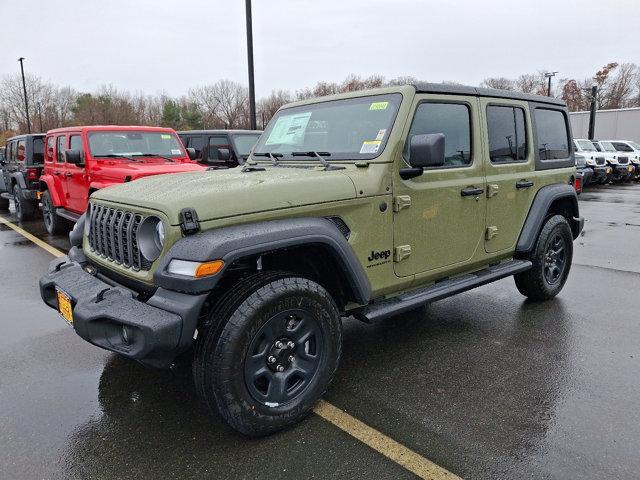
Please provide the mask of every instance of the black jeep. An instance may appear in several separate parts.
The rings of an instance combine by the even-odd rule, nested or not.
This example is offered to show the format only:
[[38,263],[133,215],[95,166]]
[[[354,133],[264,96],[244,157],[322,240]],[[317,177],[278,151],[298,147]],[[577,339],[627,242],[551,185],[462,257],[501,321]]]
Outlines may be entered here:
[[194,130],[190,131],[183,131],[177,132],[183,143],[186,148],[193,148],[196,153],[196,158],[199,162],[218,167],[223,167],[231,168],[243,163],[248,156],[251,149],[256,143],[262,132],[257,130]]
[[38,205],[39,178],[44,167],[44,134],[27,134],[13,137],[7,140],[4,158],[0,162],[0,210],[7,210],[9,206],[9,200],[14,199],[16,214],[19,220],[27,220],[33,217],[37,211]]

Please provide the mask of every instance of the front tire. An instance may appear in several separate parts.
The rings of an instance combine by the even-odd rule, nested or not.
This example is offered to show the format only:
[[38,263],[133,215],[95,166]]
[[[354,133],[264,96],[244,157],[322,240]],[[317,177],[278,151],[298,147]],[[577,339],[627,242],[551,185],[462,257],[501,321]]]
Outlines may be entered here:
[[57,215],[55,205],[54,205],[49,191],[48,190],[43,193],[42,198],[43,212],[42,210],[44,224],[47,231],[50,235],[58,235],[63,233],[65,229],[65,224],[64,219]]
[[325,289],[311,280],[284,273],[258,273],[234,286],[212,309],[209,318],[213,321],[203,333],[196,348],[193,369],[196,389],[211,410],[218,411],[231,427],[248,436],[262,436],[287,428],[304,418],[326,390],[338,366],[342,344],[342,329],[339,311],[333,299]]
[[572,261],[573,247],[573,235],[567,219],[561,215],[555,215],[548,219],[544,225],[538,237],[535,248],[529,258],[532,262],[532,268],[514,276],[516,285],[520,293],[532,300],[539,301],[549,300],[557,295],[562,289],[568,277]]

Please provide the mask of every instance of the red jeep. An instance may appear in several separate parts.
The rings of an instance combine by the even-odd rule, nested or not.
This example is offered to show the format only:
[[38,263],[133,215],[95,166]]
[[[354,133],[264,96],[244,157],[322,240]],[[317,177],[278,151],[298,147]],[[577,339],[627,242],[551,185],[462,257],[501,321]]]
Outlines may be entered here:
[[40,195],[46,229],[51,234],[61,233],[65,226],[65,219],[74,222],[85,212],[89,197],[93,191],[115,184],[131,181],[141,177],[160,174],[203,170],[207,167],[193,161],[194,151],[185,149],[174,130],[167,128],[135,126],[90,126],[86,127],[69,127],[51,130],[46,134],[44,162],[44,171],[40,179]]

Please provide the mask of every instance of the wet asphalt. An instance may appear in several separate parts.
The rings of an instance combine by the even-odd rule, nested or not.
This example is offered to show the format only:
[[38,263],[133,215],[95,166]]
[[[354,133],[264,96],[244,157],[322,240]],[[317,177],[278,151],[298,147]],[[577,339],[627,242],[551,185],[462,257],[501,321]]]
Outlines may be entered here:
[[[586,219],[584,234],[575,242],[574,264],[564,291],[554,300],[543,304],[530,303],[520,296],[510,278],[491,284],[375,326],[346,320],[342,365],[325,399],[451,472],[466,478],[632,479],[640,477],[640,321],[637,308],[640,289],[640,184],[589,188],[580,198],[581,213]],[[358,478],[377,479],[414,478],[410,473],[314,414],[292,430],[259,440],[244,439],[198,405],[186,368],[171,372],[151,370],[83,342],[56,313],[41,303],[36,283],[52,258],[50,254],[0,223],[0,479],[238,478],[255,479]],[[63,251],[69,246],[65,237],[49,238],[38,220],[22,224],[25,229]]]

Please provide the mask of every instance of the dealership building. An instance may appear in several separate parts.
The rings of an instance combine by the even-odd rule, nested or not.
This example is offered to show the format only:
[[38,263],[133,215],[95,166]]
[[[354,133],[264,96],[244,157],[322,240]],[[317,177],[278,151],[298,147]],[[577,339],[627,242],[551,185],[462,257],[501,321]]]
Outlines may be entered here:
[[[609,139],[634,141],[640,143],[640,108],[626,108],[622,109],[600,110],[596,112],[595,131],[595,139]],[[570,112],[570,118],[573,136],[575,138],[588,138],[590,111]]]

